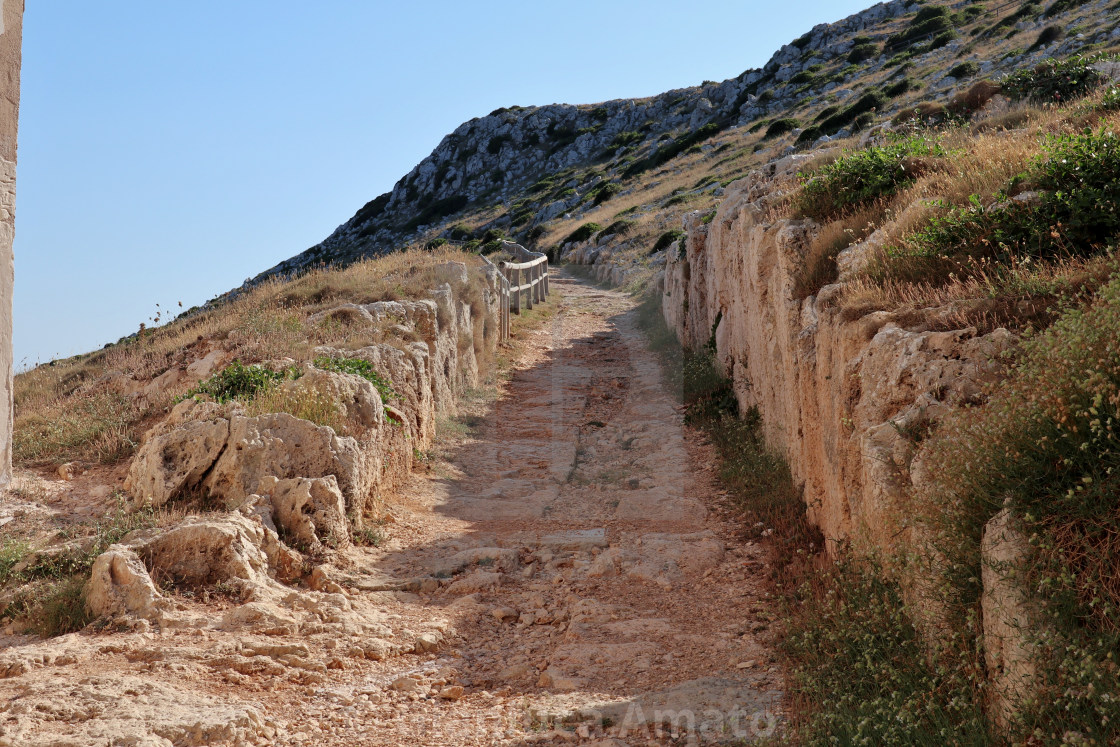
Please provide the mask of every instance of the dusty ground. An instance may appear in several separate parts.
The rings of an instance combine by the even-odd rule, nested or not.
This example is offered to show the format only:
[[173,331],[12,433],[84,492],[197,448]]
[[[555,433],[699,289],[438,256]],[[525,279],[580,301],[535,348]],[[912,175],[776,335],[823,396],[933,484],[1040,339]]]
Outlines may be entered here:
[[[168,744],[405,745],[742,743],[771,734],[780,718],[781,676],[768,650],[768,606],[759,585],[763,550],[735,539],[736,525],[724,510],[706,446],[687,430],[633,321],[631,298],[562,276],[553,282],[559,310],[545,327],[531,333],[497,399],[478,398],[467,406],[430,465],[402,491],[381,547],[356,549],[329,577],[331,594],[300,590],[254,605],[219,595],[177,597],[178,612],[162,624],[78,633],[47,641],[6,631],[0,642],[0,745],[164,745]],[[38,522],[77,498],[39,496],[9,497],[0,514]]]

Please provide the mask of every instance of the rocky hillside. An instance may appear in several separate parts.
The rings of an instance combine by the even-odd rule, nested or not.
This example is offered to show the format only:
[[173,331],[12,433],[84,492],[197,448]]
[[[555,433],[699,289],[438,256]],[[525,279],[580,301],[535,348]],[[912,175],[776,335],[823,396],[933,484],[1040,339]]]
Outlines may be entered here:
[[1051,56],[1061,58],[1078,51],[1105,49],[1120,42],[1120,29],[1114,0],[1008,3],[995,0],[951,3],[892,0],[832,24],[821,24],[776,52],[766,65],[720,83],[711,82],[645,99],[627,99],[589,105],[514,106],[462,124],[388,193],[371,200],[321,243],[263,273],[262,277],[384,254],[409,244],[459,240],[476,248],[505,235],[546,250],[562,242],[583,222],[594,223],[596,233],[620,220],[629,222],[604,236],[649,248],[682,211],[711,208],[723,185],[761,163],[793,149],[804,150],[866,130],[917,104],[945,100],[983,78],[997,78]]

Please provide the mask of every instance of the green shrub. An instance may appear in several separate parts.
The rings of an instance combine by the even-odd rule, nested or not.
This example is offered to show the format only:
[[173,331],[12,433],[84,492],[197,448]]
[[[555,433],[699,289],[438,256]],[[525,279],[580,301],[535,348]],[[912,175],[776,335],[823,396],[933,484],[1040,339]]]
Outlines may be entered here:
[[465,208],[469,203],[469,199],[464,195],[455,195],[433,201],[425,207],[411,220],[405,224],[406,230],[413,230],[421,225],[428,225],[439,219],[453,214]]
[[580,226],[565,238],[562,243],[575,243],[587,241],[602,230],[603,228],[600,224],[593,222],[589,222]]
[[1051,25],[1042,30],[1034,43],[1030,48],[1032,51],[1049,45],[1060,39],[1063,35],[1063,31],[1061,27],[1055,25]]
[[631,177],[662,165],[690,148],[703,142],[718,134],[722,131],[722,125],[712,122],[705,125],[696,130],[680,136],[661,146],[650,156],[636,162],[626,169],[624,176]]
[[1089,58],[1077,55],[1065,61],[1047,60],[1031,69],[1017,71],[1002,81],[1003,91],[1014,100],[1026,100],[1042,103],[1060,103],[1083,97],[1104,84],[1105,76],[1091,67],[1096,58]]
[[916,90],[919,86],[914,80],[908,77],[904,77],[887,87],[883,92],[890,98],[896,98],[912,90]]
[[949,76],[957,79],[970,78],[977,74],[981,68],[980,64],[974,61],[969,61],[960,63],[952,68],[948,73]]
[[834,216],[851,206],[866,203],[889,195],[912,182],[919,175],[914,169],[918,159],[940,158],[946,154],[943,148],[935,141],[916,136],[904,139],[882,146],[871,147],[845,156],[826,166],[815,175],[804,177],[804,185],[798,201],[804,215],[818,219],[824,219]]
[[1024,343],[1018,362],[984,406],[956,411],[928,441],[927,464],[934,478],[922,511],[944,558],[945,598],[965,628],[982,594],[980,544],[984,524],[1006,506],[1030,540],[1030,554],[1022,586],[1045,622],[1028,632],[1039,646],[1041,688],[1037,698],[1021,710],[1021,722],[1007,743],[1063,744],[1063,736],[1076,733],[1081,744],[1108,744],[1115,740],[1120,716],[1120,671],[1115,664],[1120,647],[1116,618],[1120,611],[1120,590],[1115,581],[1120,563],[1120,443],[1115,425],[1120,419],[1120,276],[1114,275],[1089,304],[1073,306],[1048,330]]
[[617,220],[598,233],[598,238],[604,238],[613,235],[624,235],[630,232],[636,224],[632,221],[626,220]]
[[377,390],[383,402],[401,399],[400,395],[393,389],[390,381],[374,369],[372,364],[368,360],[352,358],[332,358],[324,356],[314,358],[313,365],[321,370],[356,375],[361,377],[372,383]]
[[446,238],[438,237],[426,243],[426,249],[430,250],[434,250],[440,247],[447,245],[450,241]]
[[789,79],[789,83],[794,85],[811,84],[816,79],[816,75],[808,70],[802,70]]
[[1056,0],[1045,10],[1045,17],[1051,17],[1086,4],[1092,0]]
[[887,98],[877,92],[870,92],[865,94],[853,104],[845,109],[843,109],[823,120],[820,125],[820,129],[827,134],[832,134],[849,125],[859,116],[868,112],[883,108],[888,102]]
[[958,37],[955,31],[947,31],[937,36],[932,40],[931,40],[926,48],[929,51],[939,49],[947,45]]
[[906,28],[893,36],[888,40],[886,48],[893,51],[907,47],[924,38],[937,36],[944,33],[954,33],[951,15],[949,9],[942,6],[924,6]]
[[650,251],[650,254],[655,254],[666,249],[675,242],[684,238],[687,234],[682,230],[676,229],[667,231],[660,236]]
[[815,142],[823,134],[819,128],[814,125],[803,130],[796,140],[796,144],[799,145],[807,144]]
[[458,240],[463,241],[470,240],[473,236],[473,230],[469,227],[462,224],[456,224],[449,229],[449,237],[453,240]]
[[616,135],[611,144],[613,148],[625,147],[639,143],[644,140],[644,136],[641,132],[633,131],[625,131]]
[[180,400],[203,395],[208,396],[218,403],[223,403],[235,400],[248,400],[289,376],[289,372],[276,372],[256,364],[246,366],[235,360],[232,364],[210,378],[202,382],[182,396]]
[[594,206],[598,206],[612,198],[622,191],[621,185],[613,182],[606,182],[596,189],[592,201]]
[[796,118],[790,117],[774,120],[769,126],[765,134],[764,139],[769,139],[786,134],[800,127],[800,122]]
[[881,50],[878,45],[870,42],[867,42],[855,45],[849,53],[847,60],[850,64],[858,64],[878,56]]

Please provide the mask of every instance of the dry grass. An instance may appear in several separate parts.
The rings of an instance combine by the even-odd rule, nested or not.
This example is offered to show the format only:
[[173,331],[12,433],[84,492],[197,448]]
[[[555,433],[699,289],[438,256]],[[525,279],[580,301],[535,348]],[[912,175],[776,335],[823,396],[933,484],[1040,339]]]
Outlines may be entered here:
[[[183,391],[171,389],[140,397],[133,394],[170,367],[191,362],[204,347],[216,341],[230,347],[244,364],[283,357],[309,361],[314,347],[325,343],[348,350],[379,342],[404,342],[383,330],[335,319],[308,326],[307,316],[343,302],[364,303],[422,297],[427,290],[446,281],[438,266],[450,261],[465,262],[471,269],[481,266],[479,257],[454,250],[428,251],[413,249],[339,269],[317,269],[291,281],[272,280],[217,305],[96,352],[46,364],[18,375],[15,380],[15,460],[22,466],[43,466],[73,460],[111,463],[130,456],[143,432]],[[281,410],[313,413],[326,424],[332,423],[330,414],[311,402],[280,400],[273,404]],[[483,298],[479,283],[470,283],[456,293],[477,309]],[[495,334],[479,325],[475,335]]]

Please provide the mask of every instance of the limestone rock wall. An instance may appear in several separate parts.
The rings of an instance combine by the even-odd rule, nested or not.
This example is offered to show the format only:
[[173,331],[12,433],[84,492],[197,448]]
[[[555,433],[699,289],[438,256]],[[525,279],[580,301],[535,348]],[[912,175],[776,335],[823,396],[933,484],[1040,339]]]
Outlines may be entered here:
[[280,386],[331,399],[360,432],[350,436],[285,413],[248,416],[242,404],[184,401],[147,434],[131,466],[125,486],[133,507],[156,506],[200,491],[228,509],[256,516],[266,525],[312,549],[324,543],[336,548],[348,544],[350,530],[360,530],[376,503],[410,473],[415,453],[431,446],[437,417],[454,413],[461,393],[480,383],[480,359],[492,355],[501,340],[505,280],[494,266],[485,266],[470,272],[464,264],[452,262],[442,268],[446,282],[418,300],[343,305],[315,316],[345,315],[355,323],[382,324],[390,320],[401,337],[357,350],[315,349],[316,356],[366,359],[393,389],[384,397],[370,381],[358,375],[320,370],[307,363],[303,375]]
[[0,0],[0,397],[4,410],[0,417],[0,486],[9,484],[11,477],[12,441],[13,362],[12,357],[12,306],[14,274],[13,254],[18,115],[19,111],[23,0]]
[[[829,540],[844,540],[889,553],[903,542],[915,541],[901,502],[909,486],[921,480],[920,452],[909,434],[952,408],[975,399],[986,381],[1001,374],[997,359],[1015,340],[1005,329],[981,336],[974,328],[935,332],[886,311],[848,317],[839,306],[840,284],[827,286],[816,295],[799,301],[793,290],[816,226],[812,221],[770,220],[766,209],[782,194],[781,164],[770,174],[760,172],[729,186],[728,195],[708,226],[695,213],[685,218],[686,240],[670,249],[663,282],[663,315],[687,348],[698,349],[714,335],[719,360],[734,382],[740,405],[759,407],[769,443],[784,452],[796,481],[802,485],[810,516]],[[842,267],[865,248],[857,245],[840,257]]]

